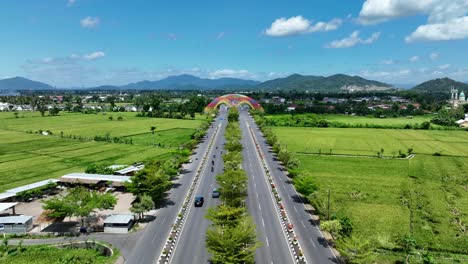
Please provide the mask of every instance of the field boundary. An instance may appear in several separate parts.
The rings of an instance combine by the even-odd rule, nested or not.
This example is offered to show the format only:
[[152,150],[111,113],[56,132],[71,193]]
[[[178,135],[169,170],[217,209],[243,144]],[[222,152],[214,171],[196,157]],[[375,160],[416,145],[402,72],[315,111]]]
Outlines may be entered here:
[[292,153],[300,155],[304,155],[323,156],[334,156],[341,157],[360,158],[370,158],[385,159],[389,159],[393,160],[395,159],[406,160],[414,158],[417,155],[415,154],[411,154],[404,158],[395,157],[391,157],[387,156],[379,157],[375,155],[369,155],[349,154],[328,154],[324,153],[318,154],[320,153],[302,152],[292,152]]

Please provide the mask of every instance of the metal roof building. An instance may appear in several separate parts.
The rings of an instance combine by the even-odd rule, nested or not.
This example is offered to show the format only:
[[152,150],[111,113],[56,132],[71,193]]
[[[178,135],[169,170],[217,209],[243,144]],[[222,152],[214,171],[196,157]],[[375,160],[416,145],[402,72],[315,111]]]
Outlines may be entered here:
[[12,208],[18,204],[19,203],[0,203],[0,212],[8,210]]
[[133,175],[137,172],[143,169],[144,169],[144,165],[140,165],[136,166],[130,166],[119,170],[114,173],[117,175]]
[[115,186],[123,186],[125,182],[131,182],[130,177],[126,176],[107,175],[97,174],[75,173],[71,173],[63,176],[59,179],[60,182],[73,183],[93,184],[97,184],[101,182],[110,182]]
[[118,214],[114,215],[111,215],[106,218],[104,222],[104,224],[126,224],[133,220],[134,220],[134,216],[130,214]]
[[2,201],[16,196],[16,194],[15,193],[3,192],[5,193],[0,193],[0,201]]
[[12,216],[0,217],[0,224],[23,224],[33,218],[32,216],[20,215],[18,216]]
[[18,216],[12,216],[0,217],[0,233],[26,233],[32,229],[33,228],[32,221],[33,217],[31,216],[22,215]]
[[132,226],[134,221],[134,216],[130,214],[118,214],[116,215],[111,215],[106,218],[104,222],[104,232],[107,233],[128,233]]
[[5,191],[8,193],[12,193],[16,194],[22,192],[38,188],[45,186],[51,183],[55,183],[59,181],[56,179],[47,179],[49,180],[45,180],[30,184],[19,187]]

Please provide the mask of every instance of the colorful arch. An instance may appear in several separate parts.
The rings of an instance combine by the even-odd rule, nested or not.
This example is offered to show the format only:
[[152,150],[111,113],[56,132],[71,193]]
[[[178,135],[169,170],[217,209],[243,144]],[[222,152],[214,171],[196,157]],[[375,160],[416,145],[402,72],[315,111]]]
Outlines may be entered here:
[[261,105],[255,100],[245,95],[237,94],[228,94],[216,98],[206,106],[205,111],[206,112],[210,112],[218,108],[220,104],[225,104],[229,107],[236,107],[245,104],[249,105],[252,109],[263,111],[263,109]]

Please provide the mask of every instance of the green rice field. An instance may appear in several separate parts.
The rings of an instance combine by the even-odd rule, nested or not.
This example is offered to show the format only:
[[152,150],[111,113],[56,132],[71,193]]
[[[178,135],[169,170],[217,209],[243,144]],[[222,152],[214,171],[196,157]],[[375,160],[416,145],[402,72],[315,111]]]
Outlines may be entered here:
[[[42,117],[36,113],[27,115],[23,118],[16,118],[10,113],[0,113],[0,191],[49,178],[56,178],[68,173],[84,171],[86,167],[92,164],[130,164],[151,159],[165,159],[181,144],[189,140],[191,135],[201,123],[201,119],[193,120],[159,119],[140,117],[135,117],[135,113],[116,113],[125,115],[123,121],[108,121],[108,115],[93,115],[61,113],[59,117]],[[124,144],[92,141],[93,136],[98,135],[102,136],[109,132],[111,137],[117,136],[127,138],[132,138],[133,144]],[[52,135],[44,136],[35,132],[40,129],[52,131]],[[151,125],[156,127],[153,147],[153,136],[150,130]],[[78,136],[87,137],[87,140],[77,140]],[[76,139],[65,137],[68,135],[74,135]],[[63,131],[63,138],[59,132]],[[32,130],[32,134],[26,132]]]
[[[381,248],[388,249],[395,248],[397,239],[409,233],[411,222],[413,236],[419,246],[434,252],[441,252],[461,254],[462,261],[452,260],[444,260],[440,263],[466,263],[468,259],[468,232],[466,228],[468,221],[468,133],[461,131],[381,129],[272,127],[280,142],[287,145],[287,149],[295,154],[300,159],[300,169],[316,178],[319,189],[317,201],[325,201],[327,189],[331,191],[332,213],[339,217],[346,216],[350,218],[353,224],[355,233],[363,235],[368,238]],[[410,159],[390,158],[400,150],[405,152],[411,147],[416,155]],[[384,158],[378,158],[376,152],[384,148]],[[392,263],[382,256],[382,263]],[[436,152],[440,152],[443,156],[432,156]],[[412,208],[413,214],[411,219],[409,208]],[[388,259],[394,258],[389,254]]]

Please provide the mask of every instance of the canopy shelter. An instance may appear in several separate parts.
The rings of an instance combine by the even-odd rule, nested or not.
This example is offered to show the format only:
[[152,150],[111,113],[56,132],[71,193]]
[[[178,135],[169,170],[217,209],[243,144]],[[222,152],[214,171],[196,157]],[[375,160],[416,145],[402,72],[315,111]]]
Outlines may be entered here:
[[63,176],[59,179],[60,182],[69,183],[73,183],[90,184],[97,185],[97,184],[110,182],[114,186],[123,186],[127,182],[131,182],[130,177],[126,176],[107,175],[97,174],[75,173],[71,173]]
[[13,213],[14,216],[16,214],[15,210],[15,206],[19,203],[0,203],[0,212],[6,211],[7,210],[12,209]]

